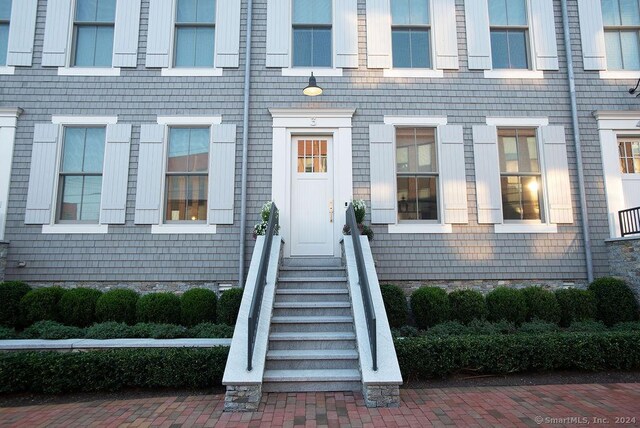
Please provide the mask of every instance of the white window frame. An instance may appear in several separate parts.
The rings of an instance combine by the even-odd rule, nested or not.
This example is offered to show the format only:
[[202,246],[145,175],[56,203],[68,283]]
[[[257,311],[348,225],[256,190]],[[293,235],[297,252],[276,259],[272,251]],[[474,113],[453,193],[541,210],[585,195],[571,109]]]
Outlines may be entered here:
[[56,152],[56,163],[55,176],[53,185],[52,206],[49,224],[42,225],[42,234],[108,234],[109,225],[100,223],[92,224],[80,223],[76,224],[70,223],[56,223],[56,218],[58,211],[58,199],[60,171],[63,152],[63,144],[64,128],[68,126],[106,126],[112,124],[117,124],[118,119],[117,116],[52,116],[51,123],[59,125]]
[[[599,75],[600,79],[607,80],[625,80],[630,79],[635,80],[640,79],[640,70],[607,70],[609,69],[599,71]],[[602,33],[605,34],[605,26],[603,21]],[[606,42],[605,44],[605,61],[606,59]],[[601,8],[602,8],[600,0],[599,2]]]
[[[539,156],[541,182],[542,188],[542,202],[543,216],[544,221],[528,220],[507,220],[506,223],[502,214],[502,223],[494,224],[494,231],[496,234],[511,233],[557,233],[557,225],[550,222],[550,217],[546,173],[546,168],[540,132],[540,127],[549,125],[549,118],[539,117],[486,117],[486,124],[490,126],[495,126],[498,128],[536,128],[536,139]],[[499,156],[498,149],[495,156]],[[500,194],[503,192],[500,188]]]
[[[443,234],[452,233],[452,225],[444,223],[444,205],[443,200],[444,196],[442,179],[438,178],[438,221],[399,222],[397,215],[397,203],[396,206],[396,224],[388,224],[388,234]],[[435,128],[442,125],[447,125],[448,120],[446,116],[384,116],[384,124],[394,126],[393,144],[394,148],[393,152],[394,178],[394,194],[397,195],[396,148],[396,133],[395,128],[400,127],[412,127]],[[438,167],[438,175],[440,175],[440,161],[441,145],[436,131],[436,155]]]
[[[160,223],[151,225],[151,234],[215,234],[217,229],[216,224],[208,224],[209,208],[210,201],[207,199],[207,221],[204,223],[193,224],[177,223],[166,223],[165,219],[166,199],[166,175],[168,147],[168,134],[170,126],[192,126],[197,127],[218,125],[222,123],[222,116],[197,116],[193,117],[177,116],[157,116],[157,123],[164,126],[162,171],[161,194],[162,207],[160,215]],[[208,180],[210,180],[211,171],[208,171]],[[212,137],[210,134],[210,142]]]
[[[13,66],[7,66],[5,63],[4,65],[0,65],[0,75],[13,75],[15,72],[15,67]],[[11,24],[11,19],[9,19],[9,30],[10,32]],[[9,49],[8,42],[7,44],[7,58]],[[20,1],[18,0],[13,0],[16,1]],[[11,14],[11,9],[10,12]]]
[[[528,27],[527,34],[527,53],[529,57],[530,69],[494,69],[484,70],[484,77],[488,79],[544,79],[544,72],[537,69],[535,50],[535,45],[533,37],[534,27],[533,29],[532,21],[533,11],[531,7],[531,0],[526,0],[527,26]],[[489,21],[489,34],[491,29],[491,24]],[[493,53],[492,51],[491,61],[493,62]]]
[[17,125],[17,119],[22,114],[23,110],[19,108],[0,108],[0,242],[4,241],[5,233],[5,228],[11,179],[12,165],[15,141],[15,133]]
[[[171,26],[170,30],[171,34],[171,47],[169,55],[169,66],[161,68],[161,76],[166,77],[173,77],[177,76],[188,77],[218,77],[223,75],[223,68],[218,68],[215,61],[216,53],[215,51],[216,47],[214,42],[214,49],[213,56],[214,60],[213,67],[175,67],[174,65],[176,44],[175,43],[177,8],[177,0],[172,0],[172,5]],[[215,2],[215,20],[216,18],[214,34],[217,40],[218,35],[218,25],[217,23],[219,15],[218,10],[218,6],[220,2],[217,0]]]

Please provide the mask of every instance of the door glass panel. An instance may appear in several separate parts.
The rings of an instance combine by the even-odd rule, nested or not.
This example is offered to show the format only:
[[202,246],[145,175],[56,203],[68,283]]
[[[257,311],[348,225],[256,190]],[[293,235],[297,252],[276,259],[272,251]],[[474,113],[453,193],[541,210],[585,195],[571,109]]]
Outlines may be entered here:
[[298,140],[297,147],[297,173],[327,173],[327,140],[311,140]]

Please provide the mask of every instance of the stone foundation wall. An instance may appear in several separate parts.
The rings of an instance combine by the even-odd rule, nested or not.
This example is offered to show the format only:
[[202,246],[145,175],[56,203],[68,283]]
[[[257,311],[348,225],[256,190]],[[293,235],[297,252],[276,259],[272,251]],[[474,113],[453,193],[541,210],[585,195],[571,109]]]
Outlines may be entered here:
[[399,407],[400,403],[399,385],[369,385],[367,386],[363,386],[363,394],[366,406],[371,408],[382,407]]
[[533,286],[540,286],[548,290],[553,290],[572,287],[579,288],[585,288],[589,284],[584,280],[567,281],[565,280],[478,280],[474,281],[380,281],[381,284],[393,284],[402,288],[408,296],[422,286],[429,286],[442,288],[449,292],[462,289],[471,289],[486,294],[494,289],[498,287],[506,287],[518,289]]
[[238,386],[228,385],[226,388],[224,411],[234,412],[257,411],[262,395],[261,385],[248,385]]
[[640,236],[633,237],[607,240],[606,243],[609,255],[610,275],[624,280],[628,283],[635,295],[637,300],[640,302]]
[[230,287],[217,283],[201,283],[195,282],[191,283],[163,282],[92,282],[30,282],[28,284],[34,288],[57,286],[64,288],[74,288],[83,287],[95,289],[105,292],[113,289],[120,288],[131,289],[141,294],[146,294],[156,292],[173,292],[177,294],[181,294],[193,288],[203,288],[211,290],[219,294]]
[[5,274],[5,270],[7,259],[8,248],[9,244],[5,242],[0,242],[0,282],[4,281]]

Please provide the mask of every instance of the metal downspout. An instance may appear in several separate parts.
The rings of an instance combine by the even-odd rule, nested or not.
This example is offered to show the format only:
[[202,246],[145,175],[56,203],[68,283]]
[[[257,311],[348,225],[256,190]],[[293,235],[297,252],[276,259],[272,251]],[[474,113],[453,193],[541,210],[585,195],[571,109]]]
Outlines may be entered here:
[[580,201],[580,209],[582,220],[582,231],[584,238],[584,247],[588,281],[589,283],[593,281],[593,268],[591,248],[591,243],[589,231],[584,176],[577,107],[575,83],[569,26],[569,24],[566,0],[561,0],[563,28],[569,87],[574,141],[577,162],[578,182]]
[[245,255],[246,204],[247,194],[247,174],[248,152],[249,103],[250,101],[250,82],[251,60],[252,20],[252,0],[248,0],[247,10],[246,31],[246,49],[244,85],[243,104],[243,123],[242,148],[241,196],[240,230],[239,237],[240,241],[239,260],[239,286],[244,287]]

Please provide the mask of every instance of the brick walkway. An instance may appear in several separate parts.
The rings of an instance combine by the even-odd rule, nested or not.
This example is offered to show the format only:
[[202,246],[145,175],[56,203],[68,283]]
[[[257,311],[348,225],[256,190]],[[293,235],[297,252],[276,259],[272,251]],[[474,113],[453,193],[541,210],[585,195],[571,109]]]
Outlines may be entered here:
[[186,426],[225,427],[238,426],[261,427],[269,426],[348,427],[376,426],[399,427],[419,427],[453,425],[467,427],[520,426],[545,426],[610,425],[626,423],[626,426],[640,426],[640,383],[623,384],[567,385],[423,389],[401,389],[402,406],[395,409],[366,409],[360,394],[336,393],[265,394],[258,413],[222,413],[224,395],[165,397],[128,400],[106,400],[61,404],[5,408],[0,408],[0,427],[55,427],[125,426],[140,427],[154,426],[169,427]]

